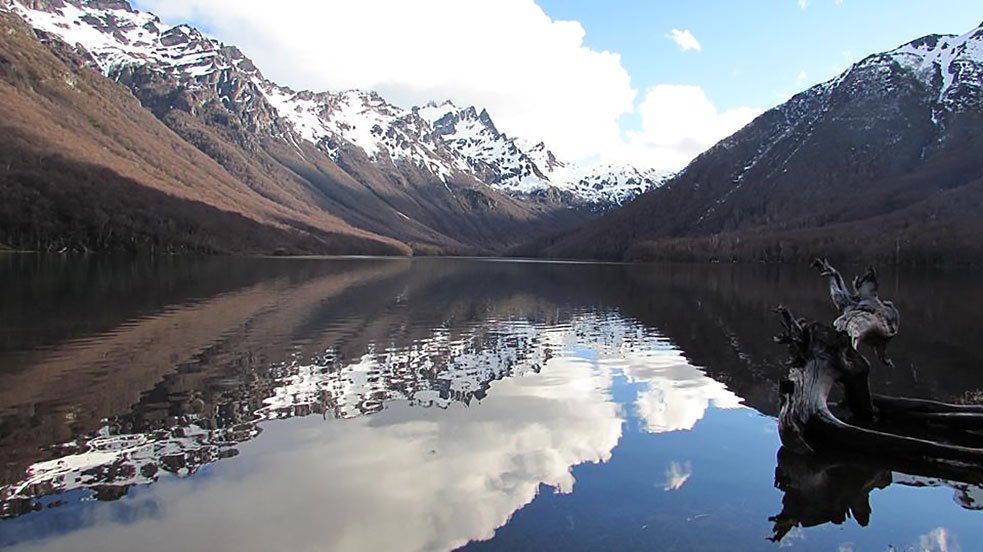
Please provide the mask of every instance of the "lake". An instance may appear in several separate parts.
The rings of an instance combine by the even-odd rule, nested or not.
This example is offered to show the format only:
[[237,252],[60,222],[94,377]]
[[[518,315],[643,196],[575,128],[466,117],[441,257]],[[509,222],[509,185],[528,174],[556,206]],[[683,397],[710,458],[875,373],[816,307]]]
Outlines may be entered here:
[[[631,265],[524,262],[487,259],[309,259],[48,257],[0,254],[0,546],[29,550],[530,550],[975,550],[983,540],[983,490],[977,486],[896,471],[877,460],[844,455],[803,458],[781,452],[775,419],[785,351],[770,340],[779,327],[773,307],[784,303],[800,316],[827,321],[836,316],[822,281],[809,267],[768,265]],[[902,313],[901,332],[890,348],[895,367],[874,366],[871,383],[876,392],[956,401],[982,388],[983,286],[971,271],[932,269],[902,271],[883,269],[882,296],[895,300]],[[849,276],[862,267],[840,267]]]

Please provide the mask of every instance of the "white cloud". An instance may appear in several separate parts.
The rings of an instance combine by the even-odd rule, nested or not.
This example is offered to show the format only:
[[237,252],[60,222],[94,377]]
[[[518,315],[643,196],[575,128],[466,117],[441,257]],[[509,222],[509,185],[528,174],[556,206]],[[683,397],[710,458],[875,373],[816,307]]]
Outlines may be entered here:
[[[165,21],[194,23],[223,41],[240,47],[270,79],[295,88],[336,91],[353,88],[375,90],[402,108],[442,99],[487,108],[501,131],[535,142],[543,140],[562,160],[624,162],[650,167],[678,170],[706,148],[737,129],[761,111],[749,107],[719,112],[698,86],[659,85],[649,89],[640,103],[618,53],[593,50],[584,45],[585,29],[578,21],[554,21],[532,0],[502,0],[494,2],[461,2],[457,0],[364,0],[356,3],[342,0],[281,0],[273,10],[266,0],[138,0],[137,7],[158,13]],[[701,49],[698,40],[687,30],[673,29],[669,36],[684,49]],[[638,112],[643,125],[640,131],[622,133],[621,117]]]
[[674,28],[665,36],[675,42],[683,51],[687,51],[691,50],[700,51],[702,50],[702,46],[695,37],[689,30],[680,30]]
[[809,0],[798,0],[798,5],[801,10],[805,10],[807,9]]
[[808,74],[803,68],[799,73],[796,78],[796,85],[801,86],[807,82],[808,78]]
[[618,146],[620,116],[632,112],[636,94],[618,53],[592,50],[584,45],[585,30],[578,21],[552,21],[533,0],[500,0],[493,2],[461,2],[457,0],[364,0],[357,2],[338,0],[282,0],[273,8],[266,0],[143,0],[137,4],[172,22],[195,22],[226,43],[238,45],[270,79],[293,87],[318,90],[373,89],[402,107],[449,98],[460,104],[486,107],[502,130],[534,141],[544,140],[560,155],[569,159],[586,158]]
[[613,161],[626,162],[666,169],[680,169],[696,156],[720,140],[737,131],[761,113],[761,109],[749,107],[740,107],[720,112],[707,97],[703,89],[697,86],[660,84],[647,90],[639,108],[643,129],[628,133],[623,147],[617,151],[617,157]]

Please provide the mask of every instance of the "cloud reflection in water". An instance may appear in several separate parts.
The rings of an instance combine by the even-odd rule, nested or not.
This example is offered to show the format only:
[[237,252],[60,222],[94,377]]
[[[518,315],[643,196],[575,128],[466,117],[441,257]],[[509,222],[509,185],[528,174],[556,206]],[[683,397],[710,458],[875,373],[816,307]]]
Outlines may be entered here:
[[640,393],[635,405],[638,415],[645,423],[645,430],[652,434],[692,429],[711,405],[723,409],[740,408],[742,400],[722,384],[706,376],[701,370],[689,364],[681,352],[675,349],[665,349],[657,352],[652,351],[633,353],[626,357],[627,366],[624,370],[630,381],[644,383],[646,389]]
[[[154,486],[122,503],[89,512],[90,519],[79,530],[32,543],[42,549],[103,550],[108,544],[145,550],[200,548],[212,545],[242,549],[449,550],[473,540],[488,539],[546,485],[563,494],[574,491],[573,466],[608,461],[621,436],[624,412],[612,396],[613,379],[621,375],[644,388],[635,405],[649,432],[691,429],[711,404],[725,409],[740,406],[738,397],[691,365],[666,340],[638,324],[614,314],[581,313],[563,324],[547,325],[508,321],[488,323],[455,337],[440,329],[407,347],[374,348],[361,357],[345,363],[329,354],[317,363],[297,363],[276,369],[274,386],[257,385],[267,395],[247,429],[236,434],[242,454],[209,470],[207,475]],[[19,486],[21,494],[46,485],[50,494],[111,484],[129,485],[155,482],[161,476],[147,465],[166,465],[173,452],[208,463],[223,455],[199,453],[236,442],[228,431],[204,431],[190,424],[173,430],[151,446],[142,435],[97,435],[86,449],[55,462],[32,466],[32,484]],[[680,488],[693,473],[689,462],[670,466],[666,490]],[[113,507],[153,513],[122,522],[109,513]],[[99,475],[118,471],[128,464],[130,477],[108,482]],[[106,447],[106,438],[132,446]],[[332,420],[327,423],[309,413],[321,413]],[[192,474],[201,465],[174,474]]]

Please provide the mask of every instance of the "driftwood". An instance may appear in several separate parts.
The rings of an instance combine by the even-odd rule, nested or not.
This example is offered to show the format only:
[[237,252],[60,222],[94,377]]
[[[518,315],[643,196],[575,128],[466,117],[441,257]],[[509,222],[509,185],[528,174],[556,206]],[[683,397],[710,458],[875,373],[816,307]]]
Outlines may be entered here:
[[[887,344],[898,332],[899,315],[894,305],[879,298],[876,272],[871,270],[855,280],[853,293],[847,290],[841,275],[823,259],[813,263],[829,281],[831,296],[841,315],[830,325],[797,319],[789,310],[781,307],[782,331],[774,340],[789,346],[789,376],[780,384],[781,402],[779,417],[779,431],[783,445],[796,454],[810,454],[822,450],[840,450],[889,458],[895,461],[944,466],[948,469],[983,468],[983,408],[921,400],[871,395],[869,387],[870,365],[858,348],[862,343],[871,346],[882,361],[891,364],[884,351]],[[843,386],[846,415],[841,418],[833,413],[828,403],[830,393],[837,384]]]
[[865,274],[854,279],[852,293],[848,290],[841,274],[824,259],[816,259],[812,265],[819,269],[821,275],[828,278],[830,293],[834,304],[841,314],[833,323],[834,328],[850,336],[853,349],[858,350],[861,343],[870,346],[884,364],[893,367],[893,363],[886,355],[886,345],[898,332],[900,320],[899,312],[891,301],[881,300],[878,294],[878,283],[876,271],[870,267]]

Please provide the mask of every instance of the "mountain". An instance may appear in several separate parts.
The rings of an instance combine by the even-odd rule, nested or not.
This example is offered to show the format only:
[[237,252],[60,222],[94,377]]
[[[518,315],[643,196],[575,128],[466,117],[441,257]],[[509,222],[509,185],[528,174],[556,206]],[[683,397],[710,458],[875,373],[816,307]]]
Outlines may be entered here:
[[983,258],[983,155],[983,25],[963,35],[929,35],[884,53],[871,55],[832,80],[813,87],[765,113],[739,131],[710,148],[664,186],[572,232],[559,233],[519,249],[550,256],[645,260],[657,259],[796,260],[819,254],[843,258],[908,262],[955,262]]
[[672,174],[654,169],[643,170],[627,165],[606,165],[580,166],[558,160],[543,142],[533,143],[520,139],[510,138],[497,129],[486,109],[479,113],[475,107],[459,108],[448,100],[440,104],[434,102],[412,110],[430,123],[436,134],[465,160],[466,165],[473,173],[496,189],[513,197],[551,197],[569,205],[592,206],[599,211],[620,204],[646,191],[661,186]]
[[410,249],[397,241],[354,228],[337,217],[314,210],[299,193],[296,201],[263,195],[225,170],[222,166],[163,125],[124,88],[85,68],[85,61],[66,49],[52,50],[39,43],[30,27],[6,13],[0,13],[0,156],[0,241],[12,246],[42,249],[74,249],[254,252],[344,252],[350,250],[383,254],[407,253]]
[[[527,152],[497,129],[487,112],[446,103],[405,110],[368,91],[322,92],[296,91],[269,81],[239,49],[219,42],[186,25],[168,26],[151,14],[136,11],[124,0],[1,0],[4,28],[17,28],[17,18],[26,21],[55,55],[44,56],[27,32],[9,34],[1,54],[9,75],[3,96],[33,115],[7,118],[9,136],[23,137],[4,152],[13,160],[2,177],[8,211],[0,220],[0,243],[53,249],[132,248],[148,240],[167,250],[271,251],[430,253],[489,253],[518,242],[520,237],[577,222],[662,182],[664,175],[623,167],[586,172],[566,168],[542,145]],[[128,205],[90,212],[73,211],[69,193],[77,184],[41,187],[36,182],[68,173],[107,170],[126,180]],[[240,243],[241,232],[201,226],[214,208],[269,237]],[[21,167],[16,161],[32,154],[58,157],[60,166]],[[84,147],[112,126],[113,136],[102,136],[103,151],[128,150],[124,161]],[[92,179],[75,178],[90,183],[75,195],[94,194],[113,205],[117,192],[96,188]],[[52,205],[28,218],[22,214],[29,197],[42,197]],[[38,122],[96,121],[51,132]],[[35,82],[33,71],[42,66],[65,78]],[[155,214],[153,204],[169,202],[173,197],[189,202]],[[197,173],[175,166],[172,155],[193,160]],[[131,144],[153,144],[165,136],[169,147],[132,149]],[[171,231],[161,238],[158,216],[171,219]],[[133,95],[157,121],[150,121],[131,104]],[[188,224],[208,240],[182,238]],[[138,222],[106,213],[143,212]],[[80,102],[60,88],[67,88],[92,101]],[[80,92],[71,87],[80,79],[92,85]],[[192,225],[185,211],[203,210]],[[153,175],[137,169],[140,164],[155,167]],[[113,126],[121,120],[132,120],[124,129]],[[20,56],[29,49],[38,60]]]

